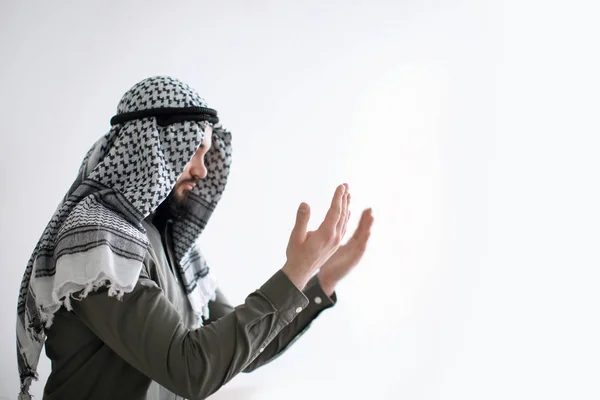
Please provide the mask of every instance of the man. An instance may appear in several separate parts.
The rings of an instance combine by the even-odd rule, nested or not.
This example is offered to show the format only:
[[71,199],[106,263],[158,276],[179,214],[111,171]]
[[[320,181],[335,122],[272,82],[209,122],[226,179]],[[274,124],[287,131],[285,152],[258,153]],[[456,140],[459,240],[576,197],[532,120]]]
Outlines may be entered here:
[[300,205],[286,252],[286,264],[240,305],[232,308],[220,291],[196,243],[225,189],[231,161],[231,133],[221,127],[216,114],[192,88],[171,77],[153,77],[136,84],[124,95],[111,122],[112,129],[92,147],[84,159],[79,174],[39,240],[25,272],[18,303],[17,342],[22,398],[27,400],[43,343],[53,366],[44,390],[44,399],[203,399],[215,392],[238,373],[251,371],[280,355],[324,309],[335,305],[335,286],[358,262],[365,251],[373,219],[370,209],[363,212],[357,231],[345,246],[339,246],[349,218],[350,193],[346,184],[337,187],[328,212],[318,230],[307,232],[310,210],[306,203]]

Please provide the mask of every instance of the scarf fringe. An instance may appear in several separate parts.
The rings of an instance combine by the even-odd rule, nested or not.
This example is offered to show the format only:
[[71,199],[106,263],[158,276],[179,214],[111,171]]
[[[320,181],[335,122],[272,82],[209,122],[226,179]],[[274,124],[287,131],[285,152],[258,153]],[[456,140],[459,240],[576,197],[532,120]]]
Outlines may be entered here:
[[30,387],[33,380],[38,380],[38,376],[37,372],[31,372],[33,373],[29,376],[25,377],[22,381],[21,386],[21,391],[18,395],[18,400],[31,400],[33,396],[29,393],[29,387]]
[[[108,297],[114,297],[121,302],[126,291],[123,288],[111,280],[104,278],[100,280],[96,279],[91,280],[84,285],[79,285],[84,287],[82,292],[81,288],[70,291],[59,299],[57,290],[53,291],[52,296],[54,303],[47,306],[38,307],[42,321],[46,329],[49,329],[52,325],[55,313],[59,310],[61,306],[64,306],[67,311],[72,311],[72,300],[80,301],[87,297],[90,293],[94,292],[103,287],[108,287]],[[75,294],[81,292],[77,297]],[[71,284],[75,282],[67,282]]]

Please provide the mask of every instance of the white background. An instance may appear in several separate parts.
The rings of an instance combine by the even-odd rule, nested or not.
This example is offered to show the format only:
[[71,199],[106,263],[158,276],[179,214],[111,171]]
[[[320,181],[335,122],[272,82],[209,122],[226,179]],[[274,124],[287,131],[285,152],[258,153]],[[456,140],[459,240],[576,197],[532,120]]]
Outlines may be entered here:
[[[598,14],[592,2],[520,1],[311,1],[146,2],[2,1],[0,8],[1,215],[0,344],[0,399],[14,399],[18,390],[14,331],[18,289],[29,255],[92,143],[109,129],[109,121],[122,94],[137,81],[153,75],[172,75],[194,86],[234,134],[234,163],[228,188],[204,235],[201,245],[231,302],[239,303],[283,264],[285,248],[299,202],[306,201],[313,207],[313,227],[322,219],[336,184],[347,181],[353,193],[353,230],[362,208],[373,207],[376,220],[368,253],[357,270],[338,287],[339,305],[321,315],[308,333],[277,361],[252,374],[238,376],[213,399],[600,399],[599,253],[600,225],[598,178],[600,79]],[[50,366],[44,355],[33,391],[39,397]]]

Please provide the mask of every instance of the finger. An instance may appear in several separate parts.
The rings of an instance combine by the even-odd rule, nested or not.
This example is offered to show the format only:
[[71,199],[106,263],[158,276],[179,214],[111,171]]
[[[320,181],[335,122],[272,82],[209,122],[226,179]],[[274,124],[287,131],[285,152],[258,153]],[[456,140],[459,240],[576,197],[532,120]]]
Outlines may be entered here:
[[363,211],[359,224],[356,230],[353,235],[353,239],[360,240],[364,240],[369,238],[370,232],[371,227],[373,223],[374,219],[372,215],[372,210],[370,208]]
[[340,237],[343,238],[345,234],[348,220],[349,219],[350,205],[351,194],[350,194],[348,186],[345,187],[347,187],[347,191],[345,197],[344,210],[343,215],[339,222],[338,223],[338,232],[340,233]]
[[348,220],[348,216],[350,209],[350,194],[349,185],[345,184],[346,189],[345,196],[344,210],[342,218],[340,232],[342,238],[344,234],[346,229],[346,224]]
[[306,236],[308,223],[310,218],[310,208],[308,204],[303,202],[300,205],[298,209],[296,218],[296,222],[291,234],[291,241],[298,242],[303,242]]
[[351,215],[351,208],[350,210],[351,202],[351,195],[349,192],[348,197],[348,213],[345,224],[344,229],[344,236],[345,234],[347,229],[348,223],[350,219]]
[[346,222],[344,226],[342,234],[342,238],[345,237],[346,232],[347,230],[348,222],[351,217],[351,210],[348,210],[348,215],[346,219]]
[[340,218],[342,210],[342,200],[345,190],[345,185],[339,185],[336,189],[329,209],[324,220],[320,225],[319,230],[323,230],[328,234],[334,233],[336,225]]
[[344,184],[345,188],[345,192],[343,197],[342,200],[342,211],[340,217],[336,225],[336,233],[340,235],[341,238],[344,229],[344,225],[347,218],[348,210],[348,195],[349,193],[347,184]]

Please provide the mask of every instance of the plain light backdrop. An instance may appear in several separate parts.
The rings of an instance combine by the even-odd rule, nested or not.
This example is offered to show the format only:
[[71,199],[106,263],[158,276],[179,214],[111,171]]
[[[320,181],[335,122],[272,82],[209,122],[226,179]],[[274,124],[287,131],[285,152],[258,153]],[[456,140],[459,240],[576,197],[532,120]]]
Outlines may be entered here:
[[[26,263],[45,225],[74,178],[86,150],[106,131],[121,95],[139,80],[155,75],[172,75],[194,86],[234,134],[234,163],[227,190],[200,243],[229,300],[237,304],[283,265],[287,241],[299,202],[306,201],[313,207],[312,228],[322,219],[336,184],[349,182],[353,196],[353,230],[361,210],[372,206],[376,220],[368,252],[360,265],[338,288],[339,303],[316,320],[311,330],[282,357],[254,373],[237,377],[212,398],[216,399],[537,399],[595,399],[600,398],[599,249],[600,229],[598,174],[600,85],[597,43],[600,31],[593,2],[456,0],[446,1],[184,1],[23,2],[4,0],[0,3],[1,216],[0,249],[3,276],[0,280],[0,399],[14,399],[18,390],[14,332],[18,289]],[[33,393],[40,398],[50,362],[43,356]]]

